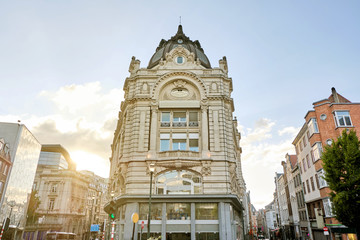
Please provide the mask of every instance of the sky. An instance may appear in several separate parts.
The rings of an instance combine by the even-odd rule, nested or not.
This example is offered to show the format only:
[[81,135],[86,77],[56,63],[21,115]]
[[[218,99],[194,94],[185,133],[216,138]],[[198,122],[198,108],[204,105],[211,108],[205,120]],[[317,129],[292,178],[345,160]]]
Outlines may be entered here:
[[219,67],[218,62],[224,55],[228,58],[229,76],[233,79],[235,112],[242,137],[240,144],[242,148],[242,168],[247,189],[250,193],[253,205],[258,209],[270,203],[273,197],[275,172],[282,172],[281,161],[285,161],[285,155],[295,153],[292,142],[304,123],[304,116],[312,107],[312,103],[329,97],[332,87],[352,102],[360,102],[360,13],[360,2],[356,0],[338,1],[333,0],[295,1],[282,0],[190,1],[141,0],[135,1],[113,0],[103,1],[95,0],[25,1],[0,1],[0,109],[0,122],[23,122],[42,144],[60,144],[68,150],[72,158],[77,162],[78,170],[86,169],[108,178],[112,139],[123,94],[123,87],[132,55],[141,61],[141,67],[146,67],[161,39],[168,39],[176,33],[180,18],[184,33],[193,40],[199,40],[213,67]]

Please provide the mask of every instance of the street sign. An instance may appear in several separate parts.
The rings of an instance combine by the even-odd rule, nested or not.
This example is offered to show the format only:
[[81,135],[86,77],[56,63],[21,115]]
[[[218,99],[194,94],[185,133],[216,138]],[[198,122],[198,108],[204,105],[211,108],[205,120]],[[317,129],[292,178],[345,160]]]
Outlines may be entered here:
[[324,234],[325,235],[329,235],[328,228],[326,227],[323,228]]
[[132,215],[132,219],[133,223],[137,223],[139,219],[139,215],[137,213],[133,213]]
[[142,221],[141,224],[141,229],[144,229],[144,221]]
[[97,224],[92,224],[90,230],[92,232],[98,232],[99,230],[99,225]]

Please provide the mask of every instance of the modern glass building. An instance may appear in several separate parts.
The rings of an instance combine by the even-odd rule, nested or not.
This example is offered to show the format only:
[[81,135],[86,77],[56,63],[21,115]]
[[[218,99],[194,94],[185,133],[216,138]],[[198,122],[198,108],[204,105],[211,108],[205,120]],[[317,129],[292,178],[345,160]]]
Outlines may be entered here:
[[[133,57],[129,69],[130,75],[124,82],[125,99],[121,104],[121,109],[113,140],[112,149],[109,191],[114,198],[105,208],[109,213],[115,208],[115,239],[131,239],[133,229],[135,233],[134,240],[145,239],[149,228],[150,236],[160,236],[164,239],[180,240],[195,239],[244,239],[244,225],[242,200],[245,196],[245,184],[242,176],[241,161],[240,134],[237,129],[237,119],[233,116],[234,106],[231,94],[233,88],[232,79],[228,77],[228,69],[226,57],[220,58],[218,67],[212,67],[199,42],[190,40],[184,33],[180,24],[176,34],[168,40],[161,40],[147,67],[140,69],[140,61]],[[131,216],[135,213],[139,213],[139,220],[134,225]],[[151,201],[150,230],[148,224],[150,193],[152,193]]]
[[17,235],[13,237],[17,238],[16,239],[20,237],[23,231],[26,221],[26,215],[29,197],[32,187],[38,162],[41,148],[41,145],[25,125],[16,123],[0,123],[0,136],[10,148],[11,164],[9,171],[8,178],[5,185],[0,214],[0,218],[1,220],[7,217],[10,217],[10,226],[16,229]]

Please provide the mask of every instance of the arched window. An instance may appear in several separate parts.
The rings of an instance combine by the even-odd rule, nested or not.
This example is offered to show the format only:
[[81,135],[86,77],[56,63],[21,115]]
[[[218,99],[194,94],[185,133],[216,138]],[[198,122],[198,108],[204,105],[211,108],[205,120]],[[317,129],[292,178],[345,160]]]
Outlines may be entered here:
[[156,194],[198,194],[202,193],[202,182],[201,175],[197,174],[193,172],[182,170],[175,170],[173,171],[166,172],[156,177],[155,181],[156,185],[155,184],[156,190]]

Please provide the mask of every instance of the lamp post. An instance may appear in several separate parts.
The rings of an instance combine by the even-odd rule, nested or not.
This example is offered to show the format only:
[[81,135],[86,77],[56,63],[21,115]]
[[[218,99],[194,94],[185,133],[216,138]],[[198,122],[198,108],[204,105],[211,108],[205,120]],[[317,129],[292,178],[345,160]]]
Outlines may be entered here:
[[149,204],[148,221],[148,226],[147,239],[151,238],[150,237],[150,229],[151,213],[151,204],[152,188],[152,179],[155,168],[155,165],[154,164],[150,164],[149,168],[150,172],[150,189],[149,200]]

